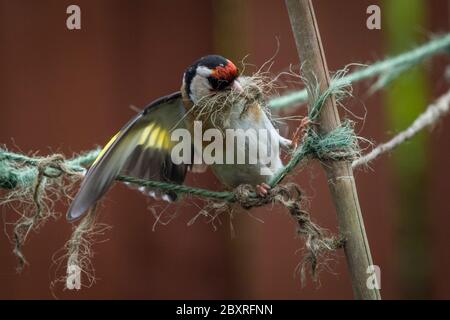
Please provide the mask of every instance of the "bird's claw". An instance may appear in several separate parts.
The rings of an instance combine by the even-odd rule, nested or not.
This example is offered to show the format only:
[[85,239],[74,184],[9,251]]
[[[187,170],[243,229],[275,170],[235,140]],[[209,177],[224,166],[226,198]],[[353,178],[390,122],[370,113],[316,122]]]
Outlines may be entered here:
[[266,197],[268,195],[269,191],[271,188],[268,184],[264,183],[263,183],[256,185],[256,193],[261,197]]

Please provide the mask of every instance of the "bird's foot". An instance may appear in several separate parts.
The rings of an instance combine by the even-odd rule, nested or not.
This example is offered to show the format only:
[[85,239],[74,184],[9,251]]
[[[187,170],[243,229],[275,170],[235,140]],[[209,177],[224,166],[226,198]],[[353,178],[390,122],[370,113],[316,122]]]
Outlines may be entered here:
[[269,191],[271,188],[268,184],[264,183],[263,183],[256,185],[256,193],[261,197],[265,197],[267,196]]

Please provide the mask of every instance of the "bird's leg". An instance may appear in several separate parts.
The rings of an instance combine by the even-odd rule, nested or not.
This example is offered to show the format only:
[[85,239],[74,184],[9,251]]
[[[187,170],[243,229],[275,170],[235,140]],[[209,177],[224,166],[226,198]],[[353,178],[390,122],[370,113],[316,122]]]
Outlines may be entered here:
[[310,124],[312,123],[308,117],[304,117],[301,121],[299,126],[296,130],[292,136],[292,140],[285,138],[280,135],[279,134],[279,139],[281,147],[287,151],[294,151],[298,146],[300,142],[303,138]]
[[280,135],[279,136],[279,141],[281,146],[284,150],[289,151],[293,149],[293,144],[292,140],[285,138]]
[[263,183],[256,185],[256,192],[259,196],[264,197],[266,197],[268,193],[271,188],[268,184],[264,183]]

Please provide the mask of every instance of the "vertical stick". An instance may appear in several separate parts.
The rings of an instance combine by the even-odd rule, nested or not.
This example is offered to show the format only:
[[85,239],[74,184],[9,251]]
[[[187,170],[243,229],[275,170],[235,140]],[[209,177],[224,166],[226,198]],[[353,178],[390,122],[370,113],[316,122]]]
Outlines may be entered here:
[[[370,289],[366,284],[368,276],[367,271],[369,266],[373,264],[364,226],[355,183],[350,162],[346,161],[334,161],[323,164],[327,174],[329,187],[337,213],[340,232],[346,237],[345,252],[351,278],[354,295],[356,299],[373,300],[381,299],[379,291],[375,289]],[[306,79],[311,83],[318,82],[321,94],[327,89],[330,83],[328,70],[313,7],[311,0],[285,0],[300,60],[303,66],[302,70]],[[329,132],[341,124],[334,97],[330,97],[324,104],[318,122],[318,129],[321,134]]]

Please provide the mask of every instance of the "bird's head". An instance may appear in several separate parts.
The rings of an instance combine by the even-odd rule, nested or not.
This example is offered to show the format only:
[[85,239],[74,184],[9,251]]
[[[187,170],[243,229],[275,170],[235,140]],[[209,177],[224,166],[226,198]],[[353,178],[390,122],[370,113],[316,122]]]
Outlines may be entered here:
[[209,55],[199,59],[188,68],[187,69],[184,74],[183,81],[185,93],[194,104],[204,97],[225,90],[236,90],[242,92],[242,88],[238,80],[239,72],[237,68],[230,60],[218,55]]

